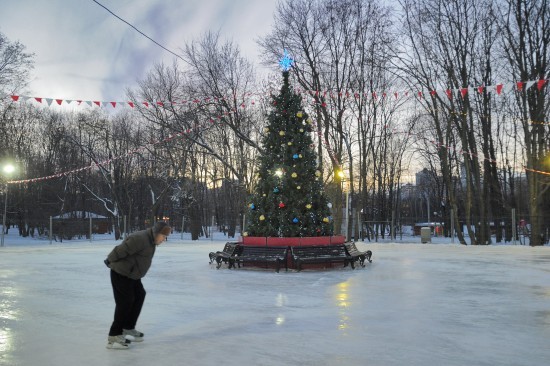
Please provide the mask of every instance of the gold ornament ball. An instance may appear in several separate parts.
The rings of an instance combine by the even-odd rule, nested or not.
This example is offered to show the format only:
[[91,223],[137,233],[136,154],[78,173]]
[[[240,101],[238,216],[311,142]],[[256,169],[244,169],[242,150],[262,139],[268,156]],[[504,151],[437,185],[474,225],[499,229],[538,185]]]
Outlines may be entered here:
[[302,118],[303,117],[303,113],[304,112],[301,111],[297,112],[297,116],[298,118]]
[[299,186],[295,187],[299,190],[301,189],[301,186]]
[[288,146],[292,146],[292,142],[288,142]]
[[292,173],[291,177],[292,175],[292,178],[296,178],[298,176],[297,173],[293,172],[295,173]]
[[262,214],[259,218],[260,221],[264,221],[265,220],[265,216],[263,215]]
[[279,134],[280,136],[284,136],[285,135],[285,131],[280,131]]
[[312,207],[312,205],[311,204],[307,204],[306,207],[307,209],[311,209]]
[[328,217],[324,217],[326,218],[323,218],[323,222],[328,223],[329,222],[329,218]]
[[246,237],[248,236],[248,232],[243,232],[243,236]]
[[321,176],[321,173],[318,169],[315,173],[316,176],[319,177]]

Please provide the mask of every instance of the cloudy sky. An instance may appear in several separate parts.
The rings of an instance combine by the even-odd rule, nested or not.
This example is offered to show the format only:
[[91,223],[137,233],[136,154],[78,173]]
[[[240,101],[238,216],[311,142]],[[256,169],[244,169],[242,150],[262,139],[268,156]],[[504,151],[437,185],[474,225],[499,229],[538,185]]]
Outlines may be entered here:
[[[162,49],[108,12],[92,0],[20,0],[14,1],[2,0],[0,15],[0,31],[11,41],[19,41],[27,47],[27,51],[35,54],[35,68],[33,72],[29,90],[25,95],[48,98],[117,101],[126,100],[125,91],[127,87],[135,87],[136,81],[144,77],[154,64],[159,62],[172,63],[175,57]],[[232,39],[239,47],[244,56],[257,63],[259,50],[255,41],[270,31],[277,0],[97,0],[103,5],[167,48],[179,54],[185,43],[207,32],[220,30],[223,38]]]

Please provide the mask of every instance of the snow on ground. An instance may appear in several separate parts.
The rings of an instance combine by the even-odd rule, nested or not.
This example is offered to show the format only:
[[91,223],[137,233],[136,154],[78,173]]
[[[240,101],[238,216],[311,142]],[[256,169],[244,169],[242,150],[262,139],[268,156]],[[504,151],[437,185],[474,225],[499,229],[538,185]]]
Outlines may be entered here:
[[208,252],[222,249],[225,238],[190,240],[175,234],[157,250],[150,272],[143,281],[148,294],[137,328],[146,334],[146,340],[125,351],[107,350],[105,344],[114,309],[108,270],[101,261],[116,243],[113,239],[59,243],[6,237],[6,246],[0,249],[0,365],[309,365],[420,365],[544,365],[550,360],[550,248],[518,246],[466,246],[443,244],[407,244],[358,242],[359,249],[374,251],[373,262],[365,268],[276,272],[264,270],[216,268],[208,263]]

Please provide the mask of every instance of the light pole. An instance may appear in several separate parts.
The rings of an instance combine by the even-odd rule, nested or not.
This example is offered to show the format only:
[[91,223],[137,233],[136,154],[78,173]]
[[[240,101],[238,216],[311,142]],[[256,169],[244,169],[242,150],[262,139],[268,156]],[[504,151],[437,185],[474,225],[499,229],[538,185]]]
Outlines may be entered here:
[[[7,211],[8,191],[9,184],[6,181],[5,197],[5,201],[3,217],[2,231],[1,236],[0,247],[4,247],[4,241],[6,222]],[[7,176],[9,176],[15,169],[15,167],[11,164],[6,164],[3,168],[3,173]]]
[[345,208],[346,212],[345,219],[345,233],[346,241],[350,241],[349,228],[349,186],[348,188],[346,184],[345,186],[346,180],[346,176],[344,172],[339,170],[338,175],[340,177],[343,191],[345,188],[345,202],[346,200]]

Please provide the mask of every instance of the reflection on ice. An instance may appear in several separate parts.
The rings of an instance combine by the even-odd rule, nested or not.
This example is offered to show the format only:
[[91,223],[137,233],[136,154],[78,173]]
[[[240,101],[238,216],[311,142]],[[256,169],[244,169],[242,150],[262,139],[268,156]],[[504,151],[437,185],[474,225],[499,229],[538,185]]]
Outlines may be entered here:
[[339,312],[339,329],[344,330],[348,329],[349,316],[347,314],[347,307],[350,305],[349,300],[348,288],[350,287],[348,281],[339,283],[336,287],[337,288],[336,297],[336,302]]
[[0,355],[10,350],[13,336],[10,325],[17,319],[17,310],[15,307],[16,292],[14,288],[10,287],[3,283],[0,283],[0,285],[5,285],[0,288]]

